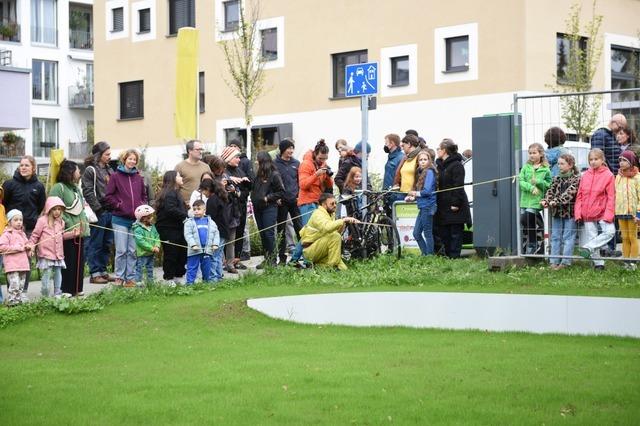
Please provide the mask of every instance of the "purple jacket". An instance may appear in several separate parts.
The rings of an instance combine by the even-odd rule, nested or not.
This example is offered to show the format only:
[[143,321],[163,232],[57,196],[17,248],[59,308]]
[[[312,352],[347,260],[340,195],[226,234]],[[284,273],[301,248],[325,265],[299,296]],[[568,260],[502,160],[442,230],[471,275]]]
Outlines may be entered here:
[[135,220],[134,210],[139,206],[147,203],[147,197],[144,185],[144,181],[142,177],[135,168],[127,171],[122,165],[118,167],[117,172],[111,175],[107,185],[103,201],[108,205],[113,215]]

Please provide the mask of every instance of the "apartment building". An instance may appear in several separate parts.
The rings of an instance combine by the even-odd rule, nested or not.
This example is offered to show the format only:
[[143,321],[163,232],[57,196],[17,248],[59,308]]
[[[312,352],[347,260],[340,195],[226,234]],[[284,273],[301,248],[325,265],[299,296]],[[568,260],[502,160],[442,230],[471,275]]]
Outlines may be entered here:
[[[446,136],[455,139],[462,149],[471,147],[471,117],[512,111],[513,94],[546,93],[562,76],[565,57],[573,47],[564,34],[572,0],[447,0],[400,0],[310,1],[264,0],[260,2],[260,42],[256,53],[266,61],[266,90],[253,109],[253,152],[274,147],[282,137],[291,136],[296,140],[298,157],[321,137],[331,144],[340,137],[355,145],[361,136],[359,100],[344,97],[344,65],[377,60],[380,69],[377,107],[368,114],[372,167],[380,169],[386,158],[382,148],[384,134],[416,129],[432,146]],[[178,29],[187,25],[200,30],[200,96],[199,137],[212,152],[220,152],[230,139],[246,135],[241,105],[224,82],[226,67],[219,43],[235,36],[243,0],[108,0],[95,9],[96,35],[96,138],[109,141],[114,148],[145,147],[150,161],[169,169],[181,159],[184,144],[174,136],[176,37]],[[604,15],[602,30],[604,51],[594,81],[594,90],[640,86],[632,67],[638,62],[640,1],[634,0],[609,0],[599,2],[597,13]],[[640,100],[636,97],[606,100],[610,111],[622,106],[628,115],[638,117]],[[583,0],[582,21],[589,21],[591,1]],[[330,162],[338,163],[333,154]]]
[[30,115],[28,125],[15,132],[23,139],[17,147],[0,144],[0,156],[10,169],[20,155],[29,154],[35,156],[39,163],[46,165],[51,149],[63,148],[68,158],[81,159],[90,151],[93,134],[94,76],[93,67],[93,0],[0,0],[0,80],[9,75],[10,70],[30,71],[28,96],[1,96],[3,103],[15,104],[15,109],[24,109],[26,101]]

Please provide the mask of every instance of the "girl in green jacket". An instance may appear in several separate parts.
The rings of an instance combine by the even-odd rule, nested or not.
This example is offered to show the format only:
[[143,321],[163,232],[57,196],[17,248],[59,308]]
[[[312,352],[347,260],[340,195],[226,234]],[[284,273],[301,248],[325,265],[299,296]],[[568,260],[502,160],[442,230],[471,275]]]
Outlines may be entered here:
[[540,203],[551,183],[552,177],[550,168],[545,156],[544,149],[542,145],[538,143],[532,143],[528,149],[528,161],[521,170],[519,175],[521,224],[525,238],[524,242],[525,254],[538,254],[542,246],[538,247],[537,237],[538,233],[543,229],[543,219],[541,214],[542,208]]

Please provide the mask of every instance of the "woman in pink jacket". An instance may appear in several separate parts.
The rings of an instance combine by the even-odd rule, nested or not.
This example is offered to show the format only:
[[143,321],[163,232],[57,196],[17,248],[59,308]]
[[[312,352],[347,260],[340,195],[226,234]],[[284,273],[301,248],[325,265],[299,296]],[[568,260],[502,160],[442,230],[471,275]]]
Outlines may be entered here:
[[22,303],[21,295],[25,284],[27,273],[30,269],[29,259],[30,249],[23,225],[23,216],[21,211],[16,209],[12,209],[7,214],[8,225],[0,237],[0,253],[3,257],[3,262],[8,284],[8,297],[7,302],[9,306],[14,306]]
[[[586,234],[586,242],[580,249],[580,256],[590,258],[614,236],[615,232],[614,218],[615,210],[615,180],[613,174],[605,164],[605,157],[603,151],[597,148],[590,150],[588,158],[590,167],[584,174],[581,179],[575,203],[575,220],[583,222]],[[595,269],[602,270],[604,266],[604,260],[594,260]]]
[[37,251],[38,261],[37,266],[41,271],[42,280],[41,293],[46,298],[49,294],[49,283],[53,279],[53,295],[57,297],[62,296],[61,287],[62,275],[61,270],[66,268],[64,260],[63,239],[70,239],[80,235],[80,227],[76,227],[72,230],[65,231],[65,224],[62,217],[65,206],[64,202],[59,197],[51,196],[47,198],[43,214],[39,217],[29,240],[32,247],[37,245]]

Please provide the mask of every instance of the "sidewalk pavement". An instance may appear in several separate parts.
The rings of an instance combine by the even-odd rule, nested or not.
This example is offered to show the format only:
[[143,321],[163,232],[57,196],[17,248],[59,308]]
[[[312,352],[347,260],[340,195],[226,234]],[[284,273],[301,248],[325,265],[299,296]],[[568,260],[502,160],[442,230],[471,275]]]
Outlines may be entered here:
[[[262,273],[262,271],[255,269],[257,265],[262,262],[264,256],[256,256],[247,261],[241,262],[249,268],[245,270],[238,270],[239,274],[234,274],[226,272],[225,271],[223,280],[232,279],[237,279],[249,272],[253,272]],[[90,277],[84,277],[84,286],[83,288],[85,295],[96,293],[107,287],[111,287],[113,283],[105,284],[91,284],[89,281]],[[33,301],[41,298],[41,281],[30,281],[27,294],[30,301]],[[154,277],[161,282],[163,273],[161,266],[154,269]],[[6,286],[4,286],[3,295],[6,299]],[[179,281],[184,283],[184,277]],[[196,280],[200,279],[200,275]]]

